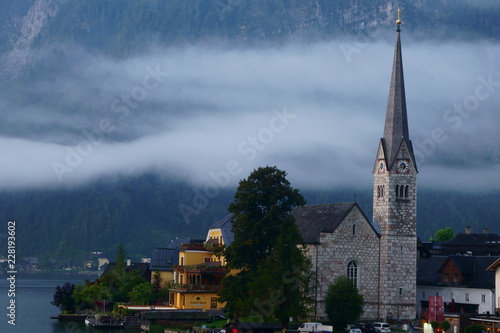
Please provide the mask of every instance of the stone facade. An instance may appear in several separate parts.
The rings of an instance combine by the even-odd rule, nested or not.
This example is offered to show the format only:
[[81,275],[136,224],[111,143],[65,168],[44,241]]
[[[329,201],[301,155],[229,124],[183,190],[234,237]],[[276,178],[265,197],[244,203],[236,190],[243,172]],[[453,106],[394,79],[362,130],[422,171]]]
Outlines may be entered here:
[[372,319],[377,317],[377,292],[379,279],[378,275],[379,241],[377,233],[356,204],[351,211],[333,233],[320,233],[320,244],[308,245],[308,254],[314,264],[312,269],[317,275],[315,283],[317,287],[314,296],[316,300],[315,312],[320,319],[325,319],[324,299],[328,288],[338,276],[347,275],[348,265],[351,261],[357,264],[357,284],[360,291],[365,297],[365,311],[363,318]]
[[416,209],[416,197],[417,193],[416,182],[416,166],[407,144],[403,141],[392,166],[387,166],[382,141],[379,146],[376,166],[374,172],[374,185],[373,220],[381,229],[380,246],[380,314],[381,318],[412,319],[416,317],[416,262],[417,258]]

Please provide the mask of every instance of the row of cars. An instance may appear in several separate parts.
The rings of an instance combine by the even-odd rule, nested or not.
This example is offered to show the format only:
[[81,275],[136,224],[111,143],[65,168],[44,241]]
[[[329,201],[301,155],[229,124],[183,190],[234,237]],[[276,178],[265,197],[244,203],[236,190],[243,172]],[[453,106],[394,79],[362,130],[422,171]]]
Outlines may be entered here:
[[371,323],[360,323],[356,325],[349,325],[348,328],[349,333],[390,333],[391,329],[389,324],[384,322],[375,322]]
[[[375,322],[371,323],[360,323],[356,325],[348,325],[346,329],[347,333],[391,333],[391,329],[389,324],[384,322]],[[329,325],[323,325],[322,323],[314,322],[310,322],[308,323],[304,323],[298,328],[298,333],[333,333],[333,327]]]

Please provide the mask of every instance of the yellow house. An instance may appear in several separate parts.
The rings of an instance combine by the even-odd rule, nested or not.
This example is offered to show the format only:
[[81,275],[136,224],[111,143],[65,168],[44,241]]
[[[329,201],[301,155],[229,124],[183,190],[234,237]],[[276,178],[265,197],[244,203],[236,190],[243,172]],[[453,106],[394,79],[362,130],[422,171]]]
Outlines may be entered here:
[[228,215],[210,227],[205,242],[191,243],[180,244],[179,260],[179,264],[173,267],[174,282],[170,289],[170,305],[178,309],[193,309],[212,310],[224,308],[225,303],[218,303],[218,293],[222,279],[228,274],[223,258],[217,258],[213,253],[213,248],[223,245],[229,245],[234,238],[231,229],[231,219],[232,215]]

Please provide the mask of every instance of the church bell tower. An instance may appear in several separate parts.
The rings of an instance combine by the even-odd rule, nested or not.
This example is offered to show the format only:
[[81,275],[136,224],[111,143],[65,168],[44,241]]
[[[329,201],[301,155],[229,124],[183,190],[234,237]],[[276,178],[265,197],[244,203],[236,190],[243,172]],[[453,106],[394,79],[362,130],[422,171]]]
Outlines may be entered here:
[[401,22],[398,11],[395,50],[383,138],[380,139],[373,172],[374,176],[373,203],[373,220],[379,225],[381,234],[380,246],[379,318],[409,320],[414,319],[416,315],[416,263],[417,257],[416,210],[417,188],[416,177],[418,172],[411,141],[409,136],[404,83],[400,31]]

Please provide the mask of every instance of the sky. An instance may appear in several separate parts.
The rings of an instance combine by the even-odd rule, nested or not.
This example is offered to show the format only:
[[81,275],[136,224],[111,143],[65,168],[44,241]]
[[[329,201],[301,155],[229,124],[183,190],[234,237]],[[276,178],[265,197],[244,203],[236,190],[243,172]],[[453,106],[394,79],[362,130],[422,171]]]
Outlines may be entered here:
[[[318,43],[292,43],[278,47],[237,49],[228,47],[186,46],[179,48],[153,48],[145,54],[118,60],[94,53],[90,54],[74,45],[53,46],[65,54],[67,70],[34,81],[14,94],[3,94],[0,103],[2,128],[0,132],[0,188],[34,188],[71,186],[114,175],[136,175],[151,171],[188,181],[195,186],[217,186],[232,188],[258,166],[274,165],[287,172],[292,186],[302,189],[327,189],[343,187],[372,187],[372,172],[377,148],[383,130],[394,50],[395,32],[388,32],[383,38],[364,41],[348,39]],[[418,41],[401,32],[409,127],[419,169],[419,187],[463,191],[487,191],[495,189],[500,182],[500,113],[500,46],[482,41],[467,43],[435,43]],[[24,93],[33,99],[21,98]]]

